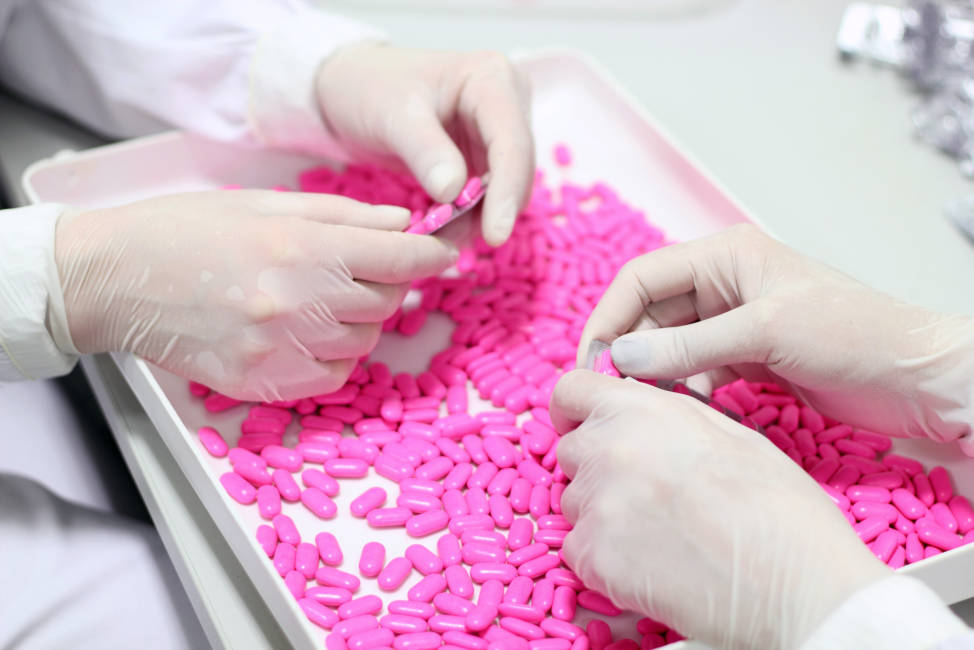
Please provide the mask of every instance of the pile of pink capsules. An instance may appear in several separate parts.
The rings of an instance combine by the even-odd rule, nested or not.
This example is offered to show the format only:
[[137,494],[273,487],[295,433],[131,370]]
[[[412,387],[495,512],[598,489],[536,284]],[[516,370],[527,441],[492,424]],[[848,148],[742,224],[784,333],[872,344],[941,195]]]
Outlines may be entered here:
[[749,383],[740,380],[715,390],[714,400],[726,408],[743,415],[745,424],[759,423],[771,441],[816,479],[844,514],[859,536],[879,559],[895,569],[974,541],[974,512],[967,498],[954,493],[949,473],[942,467],[934,467],[927,473],[919,461],[889,452],[892,441],[887,437],[826,418],[774,385]]
[[[604,619],[621,613],[604,595],[588,589],[564,563],[559,551],[570,526],[561,513],[560,497],[568,481],[555,459],[558,438],[547,412],[551,392],[560,375],[572,368],[582,325],[621,265],[629,259],[668,243],[663,234],[603,182],[587,187],[566,183],[551,189],[539,171],[531,198],[507,244],[495,250],[480,242],[460,255],[457,276],[425,279],[414,286],[423,295],[418,306],[390,317],[384,327],[411,336],[421,329],[429,312],[440,311],[456,322],[452,337],[421,374],[392,373],[384,363],[361,361],[344,387],[331,394],[272,404],[250,404],[237,446],[231,450],[215,428],[200,429],[200,441],[214,457],[228,456],[233,469],[219,478],[229,495],[243,505],[255,504],[267,524],[259,526],[256,537],[310,621],[330,631],[325,646],[331,650],[378,648],[424,650],[443,646],[468,650],[649,650],[683,638],[664,624],[643,617],[630,633],[616,639]],[[934,470],[927,481],[918,463],[891,455],[875,460],[886,439],[825,420],[772,386],[737,383],[717,391],[716,400],[766,426],[771,439],[811,472],[841,501],[843,489],[856,496],[840,504],[880,557],[896,534],[887,561],[903,550],[907,562],[917,559],[910,545],[922,540],[921,556],[962,541],[958,534],[947,540],[925,531],[947,529],[949,509],[957,531],[972,526],[966,502],[952,496],[943,470]],[[371,541],[362,549],[357,575],[335,568],[344,561],[339,539],[324,529],[312,540],[302,539],[293,521],[281,512],[281,501],[300,504],[322,520],[349,516],[364,519],[374,528],[398,527],[417,540],[436,535],[435,553],[421,543],[387,562],[384,545]],[[300,176],[301,190],[342,194],[364,201],[406,206],[418,224],[431,212],[431,201],[412,179],[372,167],[352,166],[341,172],[319,167]],[[339,513],[333,497],[372,471],[389,480],[396,497],[376,486],[356,495],[348,513]],[[405,601],[355,595],[363,578],[376,580],[380,591],[393,593],[413,579]],[[236,407],[239,403],[193,383],[191,390],[214,412]],[[467,394],[472,389],[495,408],[472,413]],[[284,433],[296,420],[300,427],[295,447],[282,446]],[[583,628],[575,624],[577,607],[597,616]],[[570,151],[561,146],[555,151],[558,165],[570,165]]]

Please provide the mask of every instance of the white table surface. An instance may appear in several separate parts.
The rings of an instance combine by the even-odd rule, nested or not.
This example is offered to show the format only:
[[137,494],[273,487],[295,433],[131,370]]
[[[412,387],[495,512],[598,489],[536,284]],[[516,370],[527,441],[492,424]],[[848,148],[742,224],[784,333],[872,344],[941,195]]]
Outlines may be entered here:
[[[974,248],[941,215],[945,200],[974,192],[950,159],[915,142],[910,132],[908,112],[916,100],[905,84],[890,71],[840,64],[834,49],[834,34],[846,0],[750,0],[714,2],[718,9],[662,19],[566,12],[556,17],[538,11],[486,13],[477,9],[436,14],[369,8],[373,2],[324,2],[386,29],[397,43],[460,49],[488,48],[506,51],[553,46],[583,50],[593,56],[662,122],[672,134],[782,240],[898,297],[936,309],[974,314],[974,292],[962,290],[964,279],[974,277]],[[188,528],[207,525],[196,501],[178,489],[179,473],[146,442],[145,418],[108,373],[92,363],[86,365],[102,404],[117,411],[109,416],[131,469],[180,572],[209,630],[236,619],[249,607],[253,587],[220,556],[227,549]],[[0,180],[13,201],[21,202],[19,175],[29,163],[62,149],[92,147],[98,139],[53,117],[0,96]],[[280,636],[264,612],[253,611],[254,622],[266,628],[250,647],[271,647]],[[974,624],[974,598],[954,608]]]

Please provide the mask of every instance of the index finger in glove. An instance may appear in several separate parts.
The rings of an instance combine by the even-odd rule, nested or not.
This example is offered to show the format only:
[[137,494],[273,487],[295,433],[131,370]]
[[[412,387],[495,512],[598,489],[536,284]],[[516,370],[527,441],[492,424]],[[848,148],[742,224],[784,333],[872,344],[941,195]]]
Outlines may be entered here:
[[459,254],[454,246],[436,237],[395,232],[387,232],[342,226],[330,228],[323,245],[333,248],[337,246],[342,260],[354,279],[395,284],[437,275],[455,262]]

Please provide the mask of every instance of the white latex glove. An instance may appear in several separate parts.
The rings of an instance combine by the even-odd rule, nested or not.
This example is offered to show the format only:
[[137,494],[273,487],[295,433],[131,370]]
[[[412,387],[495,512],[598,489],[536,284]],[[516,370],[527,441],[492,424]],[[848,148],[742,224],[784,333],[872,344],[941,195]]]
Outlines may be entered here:
[[890,575],[890,571],[861,543],[837,507],[808,475],[762,436],[691,398],[627,380],[581,370],[568,373],[555,388],[550,413],[559,432],[576,429],[559,440],[558,461],[572,481],[560,500],[564,514],[574,525],[563,546],[566,561],[587,585],[607,595],[615,604],[665,622],[687,636],[721,648],[797,648],[835,608],[860,588]]
[[[974,422],[974,324],[969,317],[939,314],[895,300],[789,248],[750,226],[737,226],[710,237],[661,249],[633,260],[623,267],[589,318],[581,339],[580,360],[592,339],[612,342],[612,359],[623,374],[646,378],[682,378],[710,370],[711,383],[724,383],[741,375],[750,381],[776,381],[817,410],[840,421],[894,436],[927,437],[941,442],[960,439],[965,452],[974,456],[971,427]],[[706,392],[708,381],[693,386]]]
[[233,190],[172,195],[112,208],[65,214],[57,225],[55,257],[62,285],[70,335],[77,350],[83,353],[128,350],[166,369],[240,399],[288,399],[328,392],[341,387],[360,356],[370,352],[379,338],[381,322],[398,308],[412,280],[441,272],[457,258],[456,248],[433,237],[398,233],[409,221],[408,211],[400,207],[372,206],[337,196],[254,190]]
[[373,43],[360,43],[340,49],[323,63],[315,83],[322,115],[327,126],[354,158],[404,164],[436,202],[453,202],[470,174],[491,173],[482,211],[483,236],[490,245],[500,246],[510,235],[518,211],[529,196],[534,176],[534,152],[528,117],[529,88],[506,58],[496,53],[477,52],[467,53],[408,49]]

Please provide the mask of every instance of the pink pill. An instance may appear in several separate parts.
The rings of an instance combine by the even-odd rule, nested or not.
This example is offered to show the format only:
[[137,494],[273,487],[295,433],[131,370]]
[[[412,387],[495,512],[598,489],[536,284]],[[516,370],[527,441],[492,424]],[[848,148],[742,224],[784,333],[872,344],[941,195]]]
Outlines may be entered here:
[[377,581],[380,588],[384,591],[393,591],[397,589],[405,582],[412,570],[412,564],[408,559],[399,557],[390,561],[382,571],[378,574]]
[[483,443],[481,438],[473,434],[463,435],[462,442],[464,447],[474,463],[481,464],[488,462],[487,456],[483,449]]
[[394,376],[394,385],[404,399],[419,397],[420,393],[418,386],[414,377],[408,373],[400,373]]
[[281,514],[274,516],[272,522],[275,530],[278,536],[281,541],[295,546],[301,542],[301,537],[292,519],[286,515]]
[[463,545],[472,544],[485,544],[492,547],[503,549],[506,545],[506,539],[502,534],[493,530],[477,529],[471,529],[463,532],[460,537],[460,540]]
[[443,495],[442,501],[444,510],[451,517],[461,517],[470,513],[468,503],[463,494],[457,489],[448,489]]
[[379,622],[380,626],[397,634],[404,634],[424,632],[428,629],[427,620],[418,617],[394,614],[389,614],[381,618]]
[[560,586],[555,589],[554,598],[552,605],[552,616],[556,619],[564,621],[570,621],[574,618],[576,609],[576,593],[571,587]]
[[531,543],[534,532],[534,526],[530,519],[522,518],[516,518],[510,526],[507,542],[509,548],[513,551],[523,548]]
[[417,478],[429,480],[439,480],[447,476],[454,466],[454,464],[450,459],[443,456],[439,456],[422,465],[416,469],[415,474]]
[[938,466],[931,469],[928,476],[931,487],[932,487],[937,501],[945,503],[949,502],[953,495],[953,490],[949,475],[943,467]]
[[501,604],[505,587],[501,580],[491,579],[483,583],[478,598],[478,605],[488,605],[496,608]]
[[385,490],[379,487],[374,487],[367,490],[351,502],[350,509],[352,515],[359,518],[363,518],[367,516],[369,512],[382,506],[385,502],[387,498],[387,494]]
[[921,501],[904,489],[894,489],[891,496],[893,505],[910,520],[915,520],[926,514],[927,508]]
[[556,587],[553,581],[547,578],[535,581],[531,596],[531,606],[543,612],[548,612],[553,605],[555,591]]
[[590,640],[592,650],[602,650],[612,643],[612,632],[609,626],[606,622],[599,619],[591,619],[586,626],[586,634]]
[[883,518],[889,523],[894,523],[899,515],[899,511],[893,506],[889,504],[865,501],[861,501],[856,503],[850,508],[850,512],[860,521],[871,517],[878,516]]
[[317,469],[308,469],[301,473],[302,482],[309,488],[316,488],[326,495],[330,497],[338,495],[340,488],[338,482],[332,477]]
[[474,469],[472,464],[468,462],[461,462],[454,466],[448,475],[443,479],[443,487],[449,490],[458,490],[467,484]]
[[368,472],[369,464],[364,460],[353,458],[344,458],[340,459],[332,459],[325,462],[324,469],[330,476],[338,478],[360,478],[365,476]]
[[475,488],[486,489],[490,482],[499,471],[497,466],[491,462],[487,462],[478,466],[471,475],[467,483],[467,488]]
[[320,518],[327,519],[334,518],[337,514],[337,506],[333,500],[326,494],[317,488],[311,487],[302,491],[301,498],[301,502],[307,509]]
[[459,616],[464,616],[472,610],[474,605],[470,600],[451,593],[443,592],[434,596],[433,603],[438,611],[448,615]]
[[507,604],[526,604],[530,599],[534,583],[532,579],[522,576],[515,577],[506,590],[503,598],[502,603]]
[[405,438],[415,438],[430,441],[436,440],[438,437],[436,430],[432,425],[416,421],[404,422],[399,428],[399,432]]
[[281,496],[277,489],[271,485],[265,485],[258,488],[256,498],[260,515],[265,519],[271,519],[280,513],[281,509]]
[[466,515],[453,518],[449,525],[449,531],[455,535],[459,535],[468,530],[492,530],[494,526],[493,519],[487,515]]
[[546,486],[551,485],[552,481],[551,473],[546,470],[535,461],[529,458],[520,462],[517,466],[517,468],[521,476],[529,481],[533,485],[541,485]]
[[488,484],[486,490],[488,494],[505,496],[509,494],[514,483],[519,477],[517,470],[513,468],[506,468],[499,471]]
[[339,636],[343,637],[347,640],[354,635],[378,628],[378,621],[374,615],[362,615],[342,620],[334,625],[333,629],[333,633]]
[[432,650],[441,646],[442,642],[441,636],[434,632],[420,632],[422,633],[403,634],[396,637],[393,645],[396,650]]
[[455,535],[448,533],[437,539],[437,552],[444,565],[448,567],[460,564],[462,558],[462,554],[459,541]]
[[501,436],[489,435],[484,438],[483,445],[485,452],[493,463],[501,468],[513,467],[519,455],[517,451],[510,441]]
[[935,503],[929,510],[930,514],[934,517],[935,522],[944,529],[952,533],[957,532],[958,525],[957,521],[949,507],[943,503]]
[[410,560],[415,568],[424,575],[428,575],[441,572],[443,569],[443,564],[441,559],[424,546],[417,544],[413,544],[407,548],[405,554],[406,558]]
[[928,518],[922,518],[916,522],[916,534],[923,543],[937,548],[943,550],[950,550],[961,545],[962,539],[961,537],[947,530]]
[[502,495],[496,494],[491,496],[488,502],[489,506],[490,514],[497,527],[504,529],[510,527],[514,520],[514,514],[508,499]]
[[541,622],[540,626],[543,631],[549,635],[570,640],[574,640],[581,637],[585,634],[584,630],[565,619],[548,618]]
[[408,534],[413,537],[422,537],[446,529],[449,523],[449,516],[444,510],[431,510],[424,513],[413,516],[406,523],[406,529]]
[[400,486],[403,491],[416,492],[437,497],[441,497],[444,492],[443,486],[438,482],[429,480],[414,478],[410,478],[401,482]]
[[543,485],[536,484],[532,488],[529,499],[529,512],[536,519],[549,514],[550,502],[550,494],[548,488]]
[[339,453],[338,447],[332,444],[322,441],[315,441],[302,441],[295,447],[295,451],[301,456],[304,462],[317,463],[323,463],[330,459],[338,457]]
[[854,526],[855,531],[863,542],[869,542],[876,538],[880,533],[888,529],[889,523],[887,519],[883,516],[871,516],[864,519]]
[[366,595],[346,602],[339,606],[337,612],[340,618],[345,619],[377,613],[382,609],[383,602],[378,596],[370,595]]
[[883,487],[889,490],[899,487],[903,484],[903,476],[894,471],[869,474],[863,476],[860,480],[860,485],[867,486]]
[[891,502],[891,493],[887,488],[873,486],[853,485],[845,493],[852,502],[865,501],[869,501],[887,503]]
[[550,550],[546,544],[542,543],[534,543],[520,548],[511,553],[507,560],[511,565],[518,566],[524,563],[542,556]]
[[463,617],[443,614],[436,614],[430,618],[428,622],[430,629],[441,634],[451,630],[464,632],[466,628]]
[[457,565],[447,566],[444,572],[444,576],[447,582],[447,586],[450,592],[457,596],[468,599],[473,597],[474,591],[473,583],[468,573],[462,566]]
[[871,549],[878,559],[884,563],[888,561],[891,557],[898,544],[897,535],[894,531],[887,531],[880,534],[872,544]]
[[320,603],[308,598],[303,598],[299,601],[299,605],[307,618],[314,624],[325,629],[331,629],[335,624],[339,622],[339,617],[335,612]]
[[488,646],[488,642],[484,639],[467,633],[454,630],[450,630],[443,634],[443,640],[449,646],[471,650],[487,650]]
[[266,525],[262,525],[258,527],[256,535],[258,542],[268,557],[272,557],[276,548],[278,540],[277,532],[270,526]]
[[468,630],[478,632],[485,630],[491,625],[498,614],[496,606],[479,604],[471,609],[465,618],[465,623]]
[[290,571],[294,570],[294,565],[296,553],[295,546],[289,543],[281,542],[276,547],[273,557],[273,563],[276,570],[282,578]]
[[198,430],[198,436],[202,445],[210,455],[217,458],[221,458],[227,456],[229,448],[226,442],[217,430],[211,427],[203,427]]
[[957,533],[965,534],[974,528],[974,510],[967,499],[960,495],[955,495],[949,500],[948,505],[954,517],[957,524]]
[[515,617],[501,617],[499,623],[502,628],[516,635],[529,640],[536,640],[544,638],[546,636],[544,631],[536,625]]
[[375,528],[396,527],[404,526],[409,519],[413,516],[411,511],[406,508],[396,507],[394,508],[383,508],[372,510],[367,514],[366,519],[369,525]]
[[220,483],[230,496],[235,502],[245,505],[249,505],[257,500],[257,490],[241,476],[235,472],[227,472],[220,476]]
[[560,563],[560,559],[557,555],[547,554],[528,561],[520,565],[517,569],[519,575],[533,578],[545,574],[551,569],[558,567]]
[[389,603],[388,608],[389,613],[393,614],[416,617],[426,620],[435,614],[435,608],[430,604],[422,602],[403,600],[397,600]]
[[295,558],[295,569],[302,574],[305,579],[309,580],[313,578],[319,562],[319,556],[318,551],[315,545],[306,542],[297,544]]
[[336,607],[352,599],[352,594],[349,590],[341,588],[318,586],[305,589],[305,597],[306,597],[324,605],[331,607]]
[[[251,463],[235,463],[233,472],[254,486],[268,485],[272,483],[271,476],[265,468]],[[225,489],[228,486],[224,484]],[[253,497],[256,498],[256,492]]]
[[430,603],[436,595],[444,591],[447,587],[446,580],[441,574],[430,574],[422,579],[408,591],[407,596],[409,600]]
[[338,566],[343,560],[343,554],[337,540],[333,534],[326,532],[321,532],[316,535],[315,542],[318,552],[323,563],[332,566]]
[[263,448],[261,452],[261,457],[265,459],[270,466],[292,472],[299,470],[304,462],[301,454],[292,449],[277,445],[270,445]]
[[533,486],[526,478],[517,478],[512,482],[509,499],[513,510],[517,513],[524,514],[528,512],[530,503],[530,495]]
[[923,467],[921,463],[915,460],[894,454],[888,454],[883,458],[882,463],[888,467],[894,469],[899,468],[904,470],[912,476],[917,474],[923,471]]
[[[528,644],[528,650],[571,650],[572,646],[572,642],[564,638],[548,637],[548,638],[532,640]],[[588,640],[583,638],[582,640]]]
[[489,580],[497,580],[504,584],[510,583],[517,575],[517,569],[508,564],[497,562],[482,562],[472,565],[470,571],[471,577],[476,583],[481,584]]
[[928,508],[935,502],[936,498],[933,489],[927,476],[922,472],[913,476],[912,479],[915,487],[916,497],[922,501]]
[[317,569],[315,575],[315,580],[323,586],[334,587],[346,589],[352,592],[357,591],[361,583],[358,577],[351,574],[329,566],[324,566]]
[[469,543],[465,542],[461,551],[461,555],[464,562],[468,564],[474,564],[484,562],[503,562],[505,559],[505,553],[503,548],[494,544],[473,542]]
[[377,648],[390,647],[395,638],[393,631],[383,628],[359,633],[350,637],[347,642],[347,646],[349,650],[365,650],[371,648]]
[[379,575],[383,568],[385,561],[386,549],[381,543],[375,542],[368,542],[363,546],[358,567],[360,574],[366,577],[373,578]]
[[617,616],[621,614],[621,610],[609,601],[607,597],[593,590],[584,590],[577,594],[577,604],[582,607],[591,611],[607,616]]
[[570,587],[576,591],[584,590],[584,586],[580,579],[570,570],[561,568],[551,569],[546,575],[546,578],[551,580],[557,586],[566,586]]

